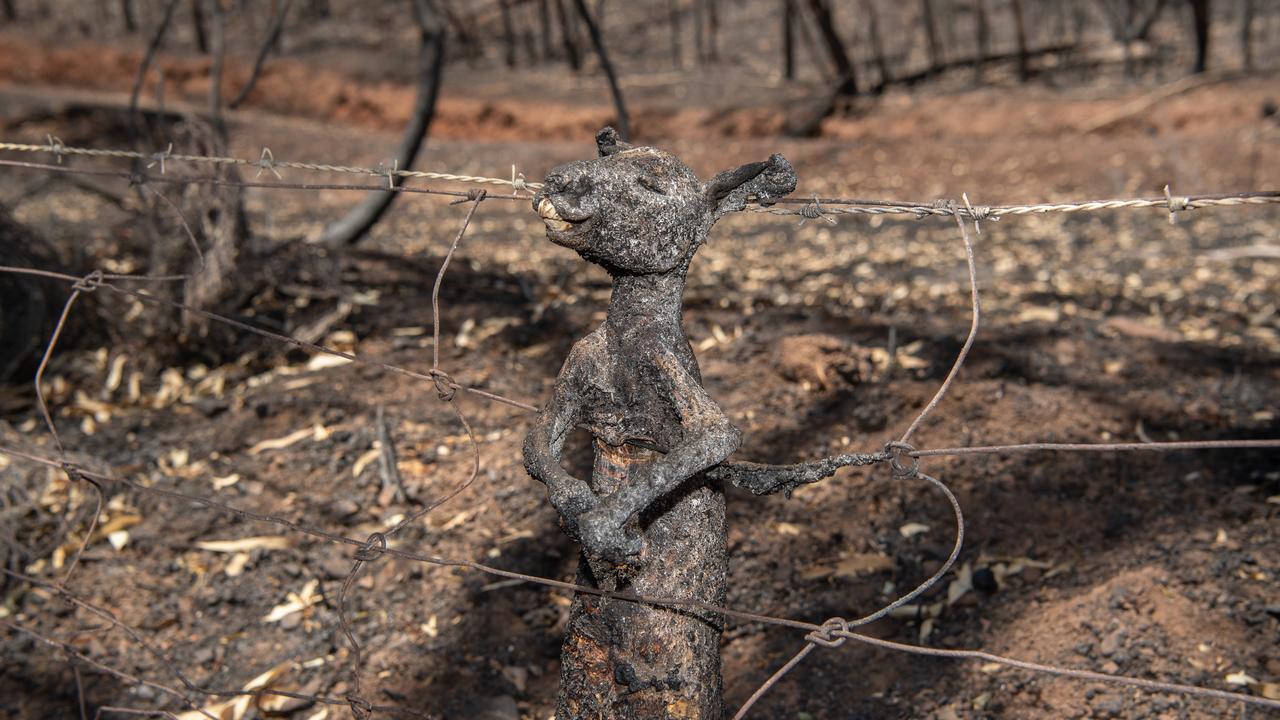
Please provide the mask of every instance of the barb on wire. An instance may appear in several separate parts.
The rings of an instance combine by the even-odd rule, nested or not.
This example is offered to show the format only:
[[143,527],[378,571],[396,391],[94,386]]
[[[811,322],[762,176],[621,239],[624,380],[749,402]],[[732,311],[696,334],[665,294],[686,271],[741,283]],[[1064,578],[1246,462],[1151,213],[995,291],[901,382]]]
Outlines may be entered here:
[[[975,221],[1000,219],[1004,217],[1031,214],[1088,212],[1106,210],[1160,208],[1174,213],[1210,207],[1280,204],[1280,189],[1218,194],[1172,196],[1167,189],[1163,196],[1147,198],[1117,198],[1079,201],[956,207],[923,202],[843,197],[775,198],[748,206],[746,212],[799,217],[803,220],[818,219],[833,223],[836,215],[903,215],[917,218],[959,216]],[[255,159],[174,153],[171,148],[157,152],[68,146],[50,135],[45,144],[0,142],[0,151],[34,154],[52,153],[59,164],[45,169],[58,168],[64,157],[75,156],[142,161],[160,165],[161,173],[165,172],[164,163],[180,162],[194,164],[247,166],[270,170],[279,177],[278,169],[295,169],[307,171],[470,184],[506,186],[512,188],[512,195],[490,195],[491,199],[522,199],[541,188],[542,183],[528,182],[512,168],[511,178],[503,178],[451,173],[364,167],[327,163]],[[391,189],[385,184],[339,187],[312,185],[305,189],[357,189],[371,191],[400,191],[401,185],[391,182]],[[195,176],[182,181],[216,183],[216,178]],[[21,166],[14,160],[0,164]],[[237,183],[247,187],[262,187],[258,185]],[[87,172],[76,168],[66,168],[75,172]],[[795,209],[785,205],[802,205]]]
[[[197,155],[172,152],[172,145],[159,152],[146,153],[141,151],[67,146],[59,141],[56,146],[51,139],[45,146],[26,143],[0,142],[0,151],[28,153],[55,153],[55,157],[74,156],[137,160],[159,165],[161,173],[165,173],[165,163],[178,162],[219,166],[232,166],[261,167],[263,161],[238,157]],[[469,184],[511,186],[513,190],[520,189],[536,191],[542,183],[530,183],[523,180],[481,176],[379,167],[374,168],[336,164],[273,160],[270,167],[331,173],[386,177],[394,183],[394,179],[416,179]],[[386,186],[379,186],[379,190],[386,190]]]
[[[382,184],[304,183],[230,180],[220,177],[208,175],[201,176],[187,175],[155,175],[131,171],[78,168],[23,161],[0,159],[0,166],[101,177],[116,177],[128,180],[133,184],[160,183],[178,185],[198,184],[227,187],[291,190],[318,191],[322,190],[395,192],[447,196],[465,199],[469,197],[467,191],[455,191],[433,188],[399,185],[389,188]],[[488,195],[485,200],[523,200],[527,198],[510,195]],[[266,168],[279,176],[275,170],[276,164]]]

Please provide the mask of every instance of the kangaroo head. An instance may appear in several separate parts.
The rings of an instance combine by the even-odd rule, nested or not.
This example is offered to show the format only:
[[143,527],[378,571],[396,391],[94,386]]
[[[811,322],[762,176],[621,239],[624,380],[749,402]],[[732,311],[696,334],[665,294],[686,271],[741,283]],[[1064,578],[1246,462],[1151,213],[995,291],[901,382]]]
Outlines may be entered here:
[[743,209],[749,198],[764,200],[792,193],[797,182],[793,168],[781,155],[728,170],[703,183],[678,157],[652,147],[635,147],[619,141],[612,127],[597,132],[598,159],[570,162],[552,169],[532,203],[545,222],[549,240],[576,251],[585,259],[601,266],[613,274],[657,274],[685,268],[716,220],[728,213]]

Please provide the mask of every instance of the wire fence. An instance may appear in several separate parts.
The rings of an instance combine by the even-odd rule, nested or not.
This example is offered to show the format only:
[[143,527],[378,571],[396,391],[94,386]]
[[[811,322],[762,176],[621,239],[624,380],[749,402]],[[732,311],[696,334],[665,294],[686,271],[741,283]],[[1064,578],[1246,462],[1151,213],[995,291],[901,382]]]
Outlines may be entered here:
[[[953,510],[957,530],[949,557],[928,579],[884,607],[852,621],[834,617],[820,623],[741,610],[681,597],[652,597],[616,592],[508,570],[464,558],[427,555],[392,546],[394,536],[470,488],[481,471],[482,455],[473,429],[459,402],[459,392],[534,413],[536,404],[459,383],[440,365],[441,288],[451,263],[483,201],[524,199],[540,187],[512,170],[511,179],[455,174],[276,160],[266,148],[258,160],[225,157],[73,147],[51,137],[46,144],[0,143],[0,151],[52,155],[53,164],[0,158],[0,166],[118,178],[143,186],[200,183],[269,189],[383,191],[444,195],[468,208],[435,276],[432,292],[432,360],[429,370],[417,371],[303,340],[139,289],[135,284],[188,279],[188,275],[161,277],[93,272],[80,277],[43,268],[0,265],[0,273],[34,276],[64,283],[71,288],[33,378],[38,409],[56,450],[55,457],[0,445],[0,455],[62,471],[70,481],[92,489],[95,505],[81,544],[68,559],[57,582],[2,568],[7,577],[53,594],[67,606],[83,610],[151,655],[171,678],[163,681],[122,671],[64,641],[4,617],[0,625],[65,655],[75,671],[82,715],[86,714],[80,672],[82,666],[132,685],[146,686],[187,709],[183,717],[218,718],[219,710],[209,701],[274,696],[348,708],[356,719],[377,713],[429,717],[422,709],[373,703],[363,684],[365,648],[351,626],[347,601],[362,570],[386,556],[439,566],[470,569],[508,580],[660,607],[692,608],[739,621],[794,629],[805,633],[803,647],[751,695],[734,717],[745,717],[757,700],[817,648],[839,647],[848,640],[908,654],[993,663],[1040,674],[1234,702],[1247,706],[1280,709],[1280,701],[1231,691],[1037,663],[976,650],[945,649],[888,641],[857,632],[857,628],[884,617],[933,588],[953,567],[963,550],[965,525],[960,503],[946,484],[920,470],[921,458],[1025,452],[1149,452],[1280,447],[1280,439],[1118,443],[1046,443],[918,449],[909,443],[920,425],[942,403],[964,364],[981,328],[978,269],[968,224],[1022,214],[1158,208],[1171,214],[1202,208],[1280,203],[1280,192],[1272,191],[1182,197],[1167,192],[1163,198],[1127,198],[1066,203],[973,206],[965,196],[958,202],[919,203],[848,198],[784,198],[748,208],[754,212],[832,222],[841,214],[903,215],[918,218],[949,216],[956,220],[963,245],[970,287],[971,323],[965,342],[939,389],[896,441],[858,456],[860,464],[887,465],[895,478],[923,480],[944,494]],[[315,354],[326,354],[430,384],[464,430],[470,451],[470,469],[465,478],[441,497],[420,505],[389,528],[362,538],[331,532],[314,525],[230,505],[219,500],[137,482],[119,474],[97,471],[71,461],[43,390],[43,378],[73,307],[82,295],[104,290],[145,304],[163,306]],[[338,628],[349,649],[350,691],[339,697],[290,692],[268,687],[235,689],[207,687],[192,681],[175,659],[139,629],[69,588],[98,523],[109,489],[119,489],[197,505],[246,521],[271,525],[326,543],[351,547],[351,564],[337,597]],[[275,174],[277,181],[234,181],[216,176],[170,174],[169,166],[177,163],[248,167]],[[348,174],[382,178],[378,184],[285,183],[279,170]],[[75,167],[65,161],[77,157],[138,161],[159,172]],[[510,188],[510,194],[400,184],[407,180]],[[123,714],[180,718],[174,711],[103,706],[94,715]],[[199,248],[177,205],[166,203],[180,218],[189,240]]]

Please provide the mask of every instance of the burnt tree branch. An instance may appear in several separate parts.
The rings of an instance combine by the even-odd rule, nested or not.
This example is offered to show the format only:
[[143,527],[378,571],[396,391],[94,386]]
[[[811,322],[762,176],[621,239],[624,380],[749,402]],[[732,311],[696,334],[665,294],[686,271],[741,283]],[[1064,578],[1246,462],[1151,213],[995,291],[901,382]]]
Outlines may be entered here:
[[[424,141],[434,115],[445,59],[446,38],[437,9],[429,0],[412,0],[413,13],[419,28],[420,44],[417,91],[414,108],[404,131],[393,162],[394,168],[407,169],[411,167]],[[399,193],[393,192],[370,193],[372,194],[343,218],[325,229],[318,241],[330,247],[342,247],[356,243],[385,213]]]

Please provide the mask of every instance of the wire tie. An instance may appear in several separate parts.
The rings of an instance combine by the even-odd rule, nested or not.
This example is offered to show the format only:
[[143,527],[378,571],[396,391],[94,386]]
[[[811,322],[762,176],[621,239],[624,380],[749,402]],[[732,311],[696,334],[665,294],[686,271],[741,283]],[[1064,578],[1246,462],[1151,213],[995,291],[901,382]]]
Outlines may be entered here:
[[61,166],[66,147],[62,140],[58,137],[47,134],[48,151],[54,155],[57,164]]
[[78,465],[69,461],[64,461],[60,463],[60,467],[70,480],[75,481],[84,481],[85,479]]
[[259,160],[257,163],[259,169],[255,177],[255,179],[261,176],[263,170],[269,170],[274,174],[276,178],[282,180],[283,178],[276,168],[274,158],[271,150],[264,146]]
[[432,379],[438,396],[441,401],[449,402],[454,399],[457,390],[460,386],[446,373],[438,369],[431,369],[428,373]]
[[73,284],[73,289],[77,291],[88,293],[96,291],[104,283],[104,276],[101,270],[95,270]]
[[462,197],[449,203],[449,205],[456,205],[468,202],[475,202],[484,200],[487,196],[487,191],[481,187],[477,189],[471,189],[467,191],[465,197]]
[[353,695],[349,695],[345,698],[354,716],[359,720],[364,720],[370,717],[373,709],[371,703],[363,698]]
[[356,550],[354,555],[355,559],[361,562],[371,562],[377,560],[386,551],[388,546],[386,536],[378,531],[370,534],[363,546]]
[[[914,455],[916,449],[908,443],[897,441],[893,441],[886,444],[884,450],[888,454],[893,475],[900,478],[913,477],[918,474],[919,458]],[[903,458],[909,459],[909,464],[904,464]]]
[[1169,221],[1172,226],[1176,221],[1176,213],[1180,211],[1186,211],[1191,209],[1189,197],[1181,196],[1175,196],[1171,195],[1170,187],[1167,183],[1164,187],[1164,193],[1169,213]]
[[835,633],[849,633],[847,621],[838,617],[832,617],[823,623],[821,629],[810,632],[805,638],[808,642],[828,648],[839,648],[849,639],[844,636],[836,636]]
[[170,156],[171,158],[173,145],[169,143],[166,149],[152,154],[152,162],[145,166],[149,169],[158,163],[162,175],[166,173],[165,162]]

